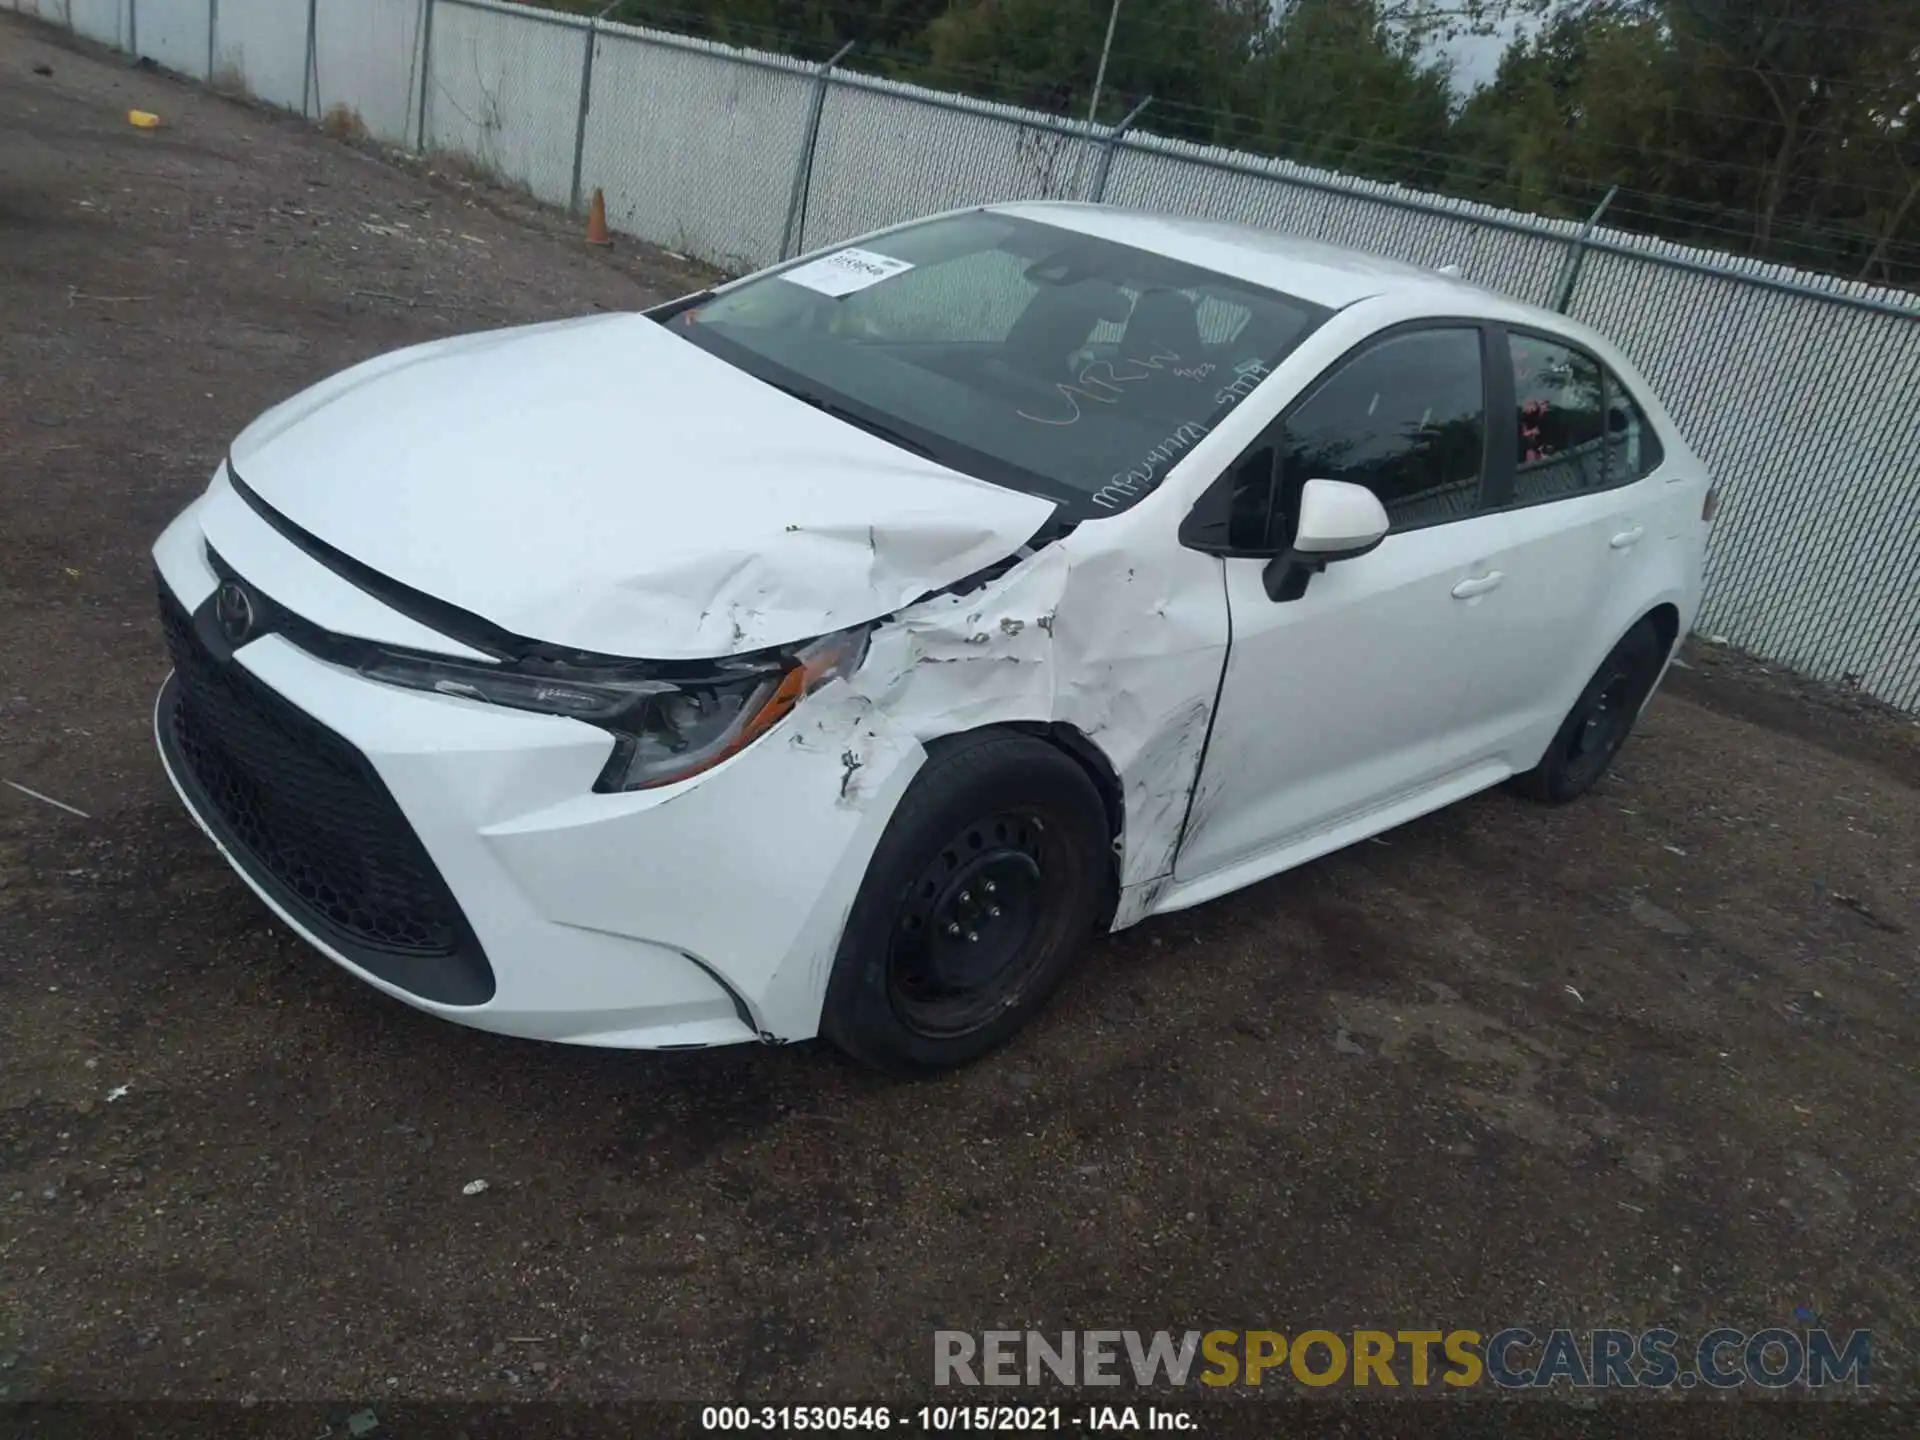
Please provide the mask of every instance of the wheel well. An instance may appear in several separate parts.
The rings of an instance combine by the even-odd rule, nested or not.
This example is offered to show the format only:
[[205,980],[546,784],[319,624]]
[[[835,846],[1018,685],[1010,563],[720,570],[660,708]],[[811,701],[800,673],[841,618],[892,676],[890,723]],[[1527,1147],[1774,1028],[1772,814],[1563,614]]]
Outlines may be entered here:
[[1677,608],[1672,604],[1663,602],[1648,613],[1645,619],[1653,624],[1661,642],[1663,652],[1670,651],[1678,635],[1679,615]]
[[1124,790],[1116,771],[1098,746],[1077,727],[1061,722],[1011,721],[983,727],[978,731],[962,732],[942,737],[928,746],[929,750],[986,730],[1005,730],[1026,734],[1050,743],[1076,762],[1088,776],[1101,799],[1106,816],[1110,840],[1113,872],[1106,912],[1101,918],[1102,927],[1111,921],[1111,909],[1118,903],[1120,855],[1119,843],[1124,833]]

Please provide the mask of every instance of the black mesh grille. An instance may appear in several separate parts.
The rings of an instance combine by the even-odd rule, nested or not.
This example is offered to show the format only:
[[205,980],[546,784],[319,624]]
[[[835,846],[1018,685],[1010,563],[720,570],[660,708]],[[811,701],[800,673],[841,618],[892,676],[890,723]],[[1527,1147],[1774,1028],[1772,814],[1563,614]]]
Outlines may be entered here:
[[159,606],[176,676],[176,701],[162,720],[226,840],[262,869],[326,931],[336,932],[365,947],[401,956],[433,957],[454,955],[468,934],[456,903],[397,806],[359,751],[276,695],[236,663],[217,661],[197,635],[195,623],[162,583]]

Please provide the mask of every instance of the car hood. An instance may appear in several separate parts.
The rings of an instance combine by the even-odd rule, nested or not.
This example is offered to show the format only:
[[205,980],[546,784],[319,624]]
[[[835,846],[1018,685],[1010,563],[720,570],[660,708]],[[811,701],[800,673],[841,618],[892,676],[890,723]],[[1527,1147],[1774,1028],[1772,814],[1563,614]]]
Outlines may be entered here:
[[427,344],[380,357],[337,375],[260,416],[231,446],[233,472],[273,509],[333,547],[384,575],[528,638],[609,654],[670,660],[719,657],[798,641],[884,615],[1013,553],[1046,523],[1054,503],[964,476],[842,422],[744,373],[641,315],[621,313],[497,331]]

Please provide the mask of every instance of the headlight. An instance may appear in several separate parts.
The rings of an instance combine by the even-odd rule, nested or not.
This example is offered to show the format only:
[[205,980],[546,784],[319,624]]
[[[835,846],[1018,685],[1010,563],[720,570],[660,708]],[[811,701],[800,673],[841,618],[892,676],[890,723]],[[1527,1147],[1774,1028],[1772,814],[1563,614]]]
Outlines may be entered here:
[[381,682],[588,722],[614,733],[616,744],[594,790],[613,793],[660,786],[694,776],[738,752],[772,727],[809,694],[832,679],[851,675],[863,661],[869,631],[863,626],[820,639],[791,651],[714,662],[711,674],[697,681],[659,679],[654,666],[602,667],[485,665],[384,651],[359,667],[362,674]]

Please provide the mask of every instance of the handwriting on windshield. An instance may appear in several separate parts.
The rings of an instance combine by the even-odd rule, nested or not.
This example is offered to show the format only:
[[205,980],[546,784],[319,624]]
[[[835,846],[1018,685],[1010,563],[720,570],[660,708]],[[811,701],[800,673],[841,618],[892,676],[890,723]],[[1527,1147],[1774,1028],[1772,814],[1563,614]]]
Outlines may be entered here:
[[[1165,437],[1125,471],[1113,473],[1105,484],[1093,493],[1091,502],[1105,509],[1117,509],[1157,488],[1188,451],[1211,432],[1211,425],[1187,421]],[[1235,379],[1214,394],[1214,402],[1225,409],[1235,406],[1256,388],[1272,372],[1263,362],[1252,360],[1235,367]]]
[[1263,362],[1253,360],[1236,367],[1236,379],[1216,393],[1214,397],[1215,403],[1222,406],[1234,405],[1251,393],[1271,372]]
[[1018,410],[1016,414],[1033,422],[1053,426],[1071,426],[1082,418],[1081,400],[1110,406],[1118,402],[1128,385],[1146,378],[1182,358],[1171,351],[1157,350],[1144,360],[1122,358],[1118,364],[1131,367],[1129,373],[1121,374],[1112,361],[1092,361],[1080,370],[1076,383],[1058,382],[1054,387],[1068,407],[1064,415],[1049,417]]
[[1209,426],[1194,421],[1182,425],[1145,454],[1142,459],[1126,471],[1113,474],[1107,484],[1093,494],[1092,503],[1108,509],[1118,508],[1124,503],[1156,488],[1173,464],[1210,431]]

